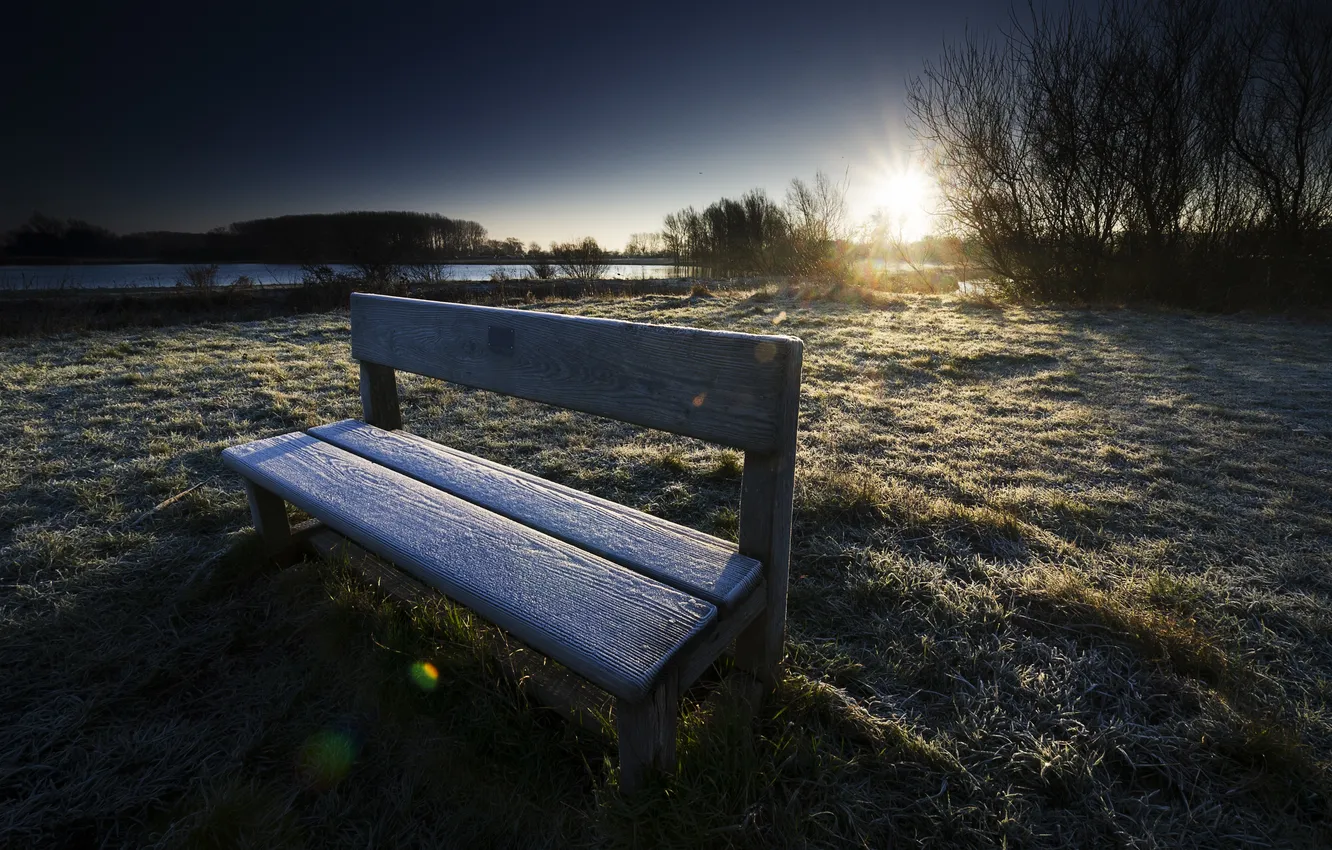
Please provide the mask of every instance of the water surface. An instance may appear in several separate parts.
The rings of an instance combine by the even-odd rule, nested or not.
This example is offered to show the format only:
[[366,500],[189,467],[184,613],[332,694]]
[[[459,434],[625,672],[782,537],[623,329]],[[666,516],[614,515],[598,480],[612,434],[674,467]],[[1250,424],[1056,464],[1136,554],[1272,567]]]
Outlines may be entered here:
[[[185,279],[184,271],[190,264],[145,263],[141,264],[68,265],[26,265],[0,266],[0,290],[23,291],[74,289],[105,289],[155,287],[173,287]],[[250,278],[256,285],[287,285],[300,283],[302,278],[301,266],[292,264],[220,263],[217,278],[218,285],[229,285],[242,276]],[[510,279],[520,279],[529,275],[529,267],[522,264],[470,264],[445,264],[438,267],[442,278],[463,281],[488,281],[503,273]],[[657,279],[679,277],[679,271],[671,265],[613,264],[608,267],[604,279]],[[331,265],[337,271],[355,274],[351,266]]]

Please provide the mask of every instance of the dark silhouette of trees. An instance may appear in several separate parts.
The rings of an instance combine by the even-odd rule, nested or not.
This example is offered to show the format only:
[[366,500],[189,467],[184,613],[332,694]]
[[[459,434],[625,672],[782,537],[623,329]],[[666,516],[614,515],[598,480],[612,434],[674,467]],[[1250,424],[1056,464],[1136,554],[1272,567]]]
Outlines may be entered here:
[[680,265],[699,266],[721,276],[792,273],[839,276],[844,271],[836,267],[838,244],[845,236],[845,185],[833,182],[820,171],[810,185],[796,178],[788,189],[785,206],[777,204],[760,189],[752,190],[738,199],[723,198],[699,212],[692,206],[666,216],[661,236],[666,253]]
[[487,249],[486,230],[476,222],[451,219],[441,215],[410,212],[346,212],[333,214],[296,215],[236,222],[227,229],[233,255],[255,262],[371,264],[418,264],[479,255]]
[[17,256],[34,257],[75,258],[104,256],[106,252],[115,250],[114,244],[118,237],[106,229],[78,220],[60,220],[35,212],[26,223],[7,235],[7,253]]
[[971,35],[950,45],[909,84],[908,102],[913,128],[931,156],[943,190],[945,213],[961,233],[982,245],[982,262],[1009,294],[1032,299],[1143,299],[1212,307],[1267,306],[1332,302],[1332,7],[1303,0],[1157,0],[1108,0],[1093,11],[1071,7],[1056,13],[1033,11],[996,40]]
[[61,221],[37,213],[24,225],[6,235],[4,254],[12,258],[94,259],[153,259],[181,262],[258,262],[308,264],[352,264],[378,271],[389,266],[420,265],[467,257],[523,256],[522,243],[516,239],[487,241],[485,228],[476,222],[416,212],[346,212],[331,214],[294,215],[237,222],[206,233],[149,232],[118,236],[105,229],[75,220]]

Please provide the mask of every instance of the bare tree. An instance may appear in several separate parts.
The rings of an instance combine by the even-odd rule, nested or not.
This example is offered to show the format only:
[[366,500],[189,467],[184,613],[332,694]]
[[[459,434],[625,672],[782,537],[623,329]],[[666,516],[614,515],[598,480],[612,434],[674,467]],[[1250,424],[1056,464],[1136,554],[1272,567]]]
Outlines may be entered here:
[[625,256],[648,257],[661,256],[665,251],[665,245],[662,234],[657,232],[632,233],[624,251]]
[[790,232],[791,248],[794,254],[794,270],[806,274],[844,276],[845,268],[837,268],[837,248],[849,235],[846,225],[846,195],[848,184],[845,178],[841,183],[835,182],[820,170],[810,184],[798,178],[792,180],[786,195],[786,214]]
[[913,128],[934,163],[950,224],[983,245],[986,264],[1000,287],[1017,296],[1039,298],[1151,297],[1188,303],[1241,298],[1242,275],[1255,271],[1248,257],[1261,250],[1269,263],[1298,257],[1304,280],[1320,279],[1307,271],[1310,245],[1328,255],[1326,232],[1332,219],[1332,10],[1303,0],[1270,0],[1254,6],[1234,0],[1108,0],[1093,11],[1072,7],[1056,12],[1032,10],[995,40],[969,36],[950,45],[908,85],[908,105]]
[[1243,94],[1238,98],[1233,140],[1234,151],[1246,168],[1253,189],[1263,201],[1266,227],[1284,248],[1298,249],[1306,237],[1332,225],[1332,18],[1326,7],[1298,0],[1284,3],[1269,3],[1258,7],[1237,32],[1231,55],[1243,58]]

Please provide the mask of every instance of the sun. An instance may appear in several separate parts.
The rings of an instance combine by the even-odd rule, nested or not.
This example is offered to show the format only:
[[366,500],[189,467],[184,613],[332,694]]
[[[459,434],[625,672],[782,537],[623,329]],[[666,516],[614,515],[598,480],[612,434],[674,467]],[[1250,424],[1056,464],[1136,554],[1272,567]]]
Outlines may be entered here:
[[934,182],[927,174],[916,169],[902,169],[885,174],[876,188],[875,199],[880,224],[888,229],[894,237],[912,240],[921,238],[932,230],[933,222],[932,208],[936,189]]

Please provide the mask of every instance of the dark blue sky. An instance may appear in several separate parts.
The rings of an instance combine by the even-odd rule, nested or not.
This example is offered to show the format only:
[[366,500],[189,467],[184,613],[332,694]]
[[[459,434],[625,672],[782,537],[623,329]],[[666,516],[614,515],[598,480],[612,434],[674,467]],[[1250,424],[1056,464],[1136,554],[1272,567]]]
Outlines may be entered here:
[[438,4],[104,3],[81,9],[60,3],[27,3],[0,13],[4,88],[0,88],[0,229],[14,226],[34,211],[95,221],[118,231],[208,228],[262,215],[354,209],[412,209],[478,220],[495,236],[547,241],[589,234],[620,248],[630,232],[659,229],[664,213],[761,186],[778,197],[791,177],[849,173],[853,211],[860,217],[874,206],[886,174],[902,167],[911,148],[901,109],[906,78],[966,29],[994,30],[1008,18],[1008,4],[992,2],[850,3],[806,1],[797,3]]

